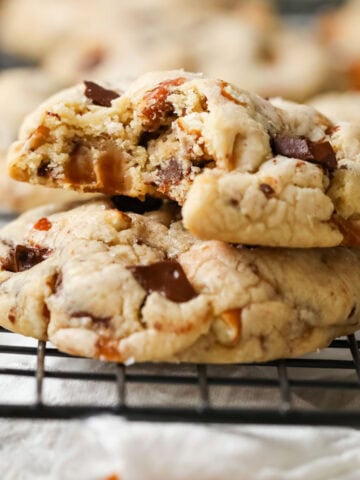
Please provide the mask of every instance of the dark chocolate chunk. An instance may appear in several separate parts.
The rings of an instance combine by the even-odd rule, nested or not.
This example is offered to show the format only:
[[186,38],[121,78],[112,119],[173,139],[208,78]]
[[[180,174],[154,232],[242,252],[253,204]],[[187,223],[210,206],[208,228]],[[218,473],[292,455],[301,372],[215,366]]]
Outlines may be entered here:
[[106,89],[95,83],[90,81],[84,81],[85,87],[85,96],[90,99],[93,103],[95,105],[106,107],[111,107],[111,101],[119,97],[120,95],[114,91]]
[[51,253],[50,249],[42,248],[35,248],[29,247],[22,245],[17,245],[11,249],[8,256],[5,260],[2,266],[3,269],[13,272],[21,272],[27,270],[31,268],[37,264],[45,260]]
[[268,184],[264,183],[263,183],[259,185],[260,190],[262,191],[267,198],[269,198],[275,193],[273,188]]
[[300,159],[311,163],[315,163],[320,165],[331,171],[337,169],[337,162],[335,153],[330,143],[326,141],[324,142],[314,142],[303,136],[275,136],[272,140],[272,148],[274,153],[278,155],[282,155],[287,157]]
[[49,166],[50,162],[45,162],[41,163],[37,170],[37,175],[40,177],[48,177],[51,171],[51,167]]
[[144,202],[139,199],[121,195],[111,197],[111,200],[115,207],[121,211],[126,212],[131,212],[135,213],[142,214],[149,211],[158,210],[162,205],[162,199],[157,198],[146,195]]
[[166,260],[146,266],[140,266],[128,267],[137,281],[144,289],[148,293],[157,292],[163,295],[168,299],[177,303],[186,302],[196,297],[198,295],[187,278],[183,269],[178,262]]
[[157,176],[157,181],[156,183],[160,186],[175,185],[179,183],[183,179],[184,175],[180,165],[173,156],[164,167],[159,169]]

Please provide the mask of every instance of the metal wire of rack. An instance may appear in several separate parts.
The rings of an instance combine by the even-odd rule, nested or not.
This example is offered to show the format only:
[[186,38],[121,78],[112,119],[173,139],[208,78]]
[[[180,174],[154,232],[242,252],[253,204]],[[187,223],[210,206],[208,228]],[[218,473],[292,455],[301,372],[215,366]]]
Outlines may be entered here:
[[[300,388],[310,391],[315,388],[335,392],[338,396],[349,390],[360,396],[360,357],[359,353],[360,341],[356,340],[353,334],[346,339],[338,339],[333,342],[329,351],[350,350],[349,360],[329,358],[306,358],[275,361],[262,365],[262,371],[274,367],[278,373],[275,377],[250,375],[241,376],[241,370],[250,366],[238,365],[233,368],[240,374],[230,377],[225,374],[218,375],[210,373],[212,367],[208,365],[200,365],[194,366],[195,375],[181,374],[177,365],[167,366],[163,370],[147,364],[140,373],[133,372],[133,367],[116,364],[111,371],[78,370],[75,364],[82,359],[69,356],[39,341],[37,347],[4,344],[0,346],[0,357],[7,354],[36,357],[36,369],[0,367],[0,389],[2,376],[23,377],[29,377],[34,380],[35,402],[20,404],[0,404],[0,417],[50,419],[69,419],[107,413],[119,415],[131,420],[191,422],[282,424],[360,426],[360,409],[356,410],[329,409],[324,407],[315,410],[296,408],[292,402],[294,388]],[[100,387],[101,382],[113,382],[116,388],[117,399],[114,405],[84,404],[73,404],[65,399],[65,403],[60,405],[50,405],[43,399],[43,386],[49,379],[87,381],[92,380]],[[149,385],[154,391],[161,385],[185,385],[195,387],[194,396],[198,399],[193,406],[179,406],[170,402],[164,405],[154,406],[148,404],[132,405],[127,396],[129,386]],[[211,402],[212,390],[216,387],[227,387],[238,388],[240,401],[242,389],[246,387],[260,392],[265,388],[280,393],[280,402],[273,401],[271,405],[264,408],[254,408],[242,405],[228,406],[216,406]],[[312,372],[327,369],[331,371],[342,371],[345,379],[317,380],[310,378],[291,378],[288,373],[288,369],[311,369]],[[46,367],[46,360],[51,357],[70,359],[76,370],[53,370]],[[345,374],[351,372],[355,375],[350,381]],[[1,329],[0,336],[7,331]]]

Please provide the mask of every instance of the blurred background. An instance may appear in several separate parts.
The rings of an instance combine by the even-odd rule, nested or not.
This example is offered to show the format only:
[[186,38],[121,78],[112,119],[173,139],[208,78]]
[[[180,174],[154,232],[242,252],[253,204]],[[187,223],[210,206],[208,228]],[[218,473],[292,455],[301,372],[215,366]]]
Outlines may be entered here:
[[281,96],[293,101],[310,102],[333,119],[360,121],[360,12],[360,0],[339,1],[303,0],[34,0],[0,0],[0,206],[2,210],[18,212],[51,201],[61,199],[67,192],[54,192],[40,187],[18,184],[7,178],[5,163],[6,149],[15,138],[23,117],[53,92],[86,79],[104,83],[119,80],[125,84],[140,74],[152,70],[183,68],[187,70],[203,72],[207,76],[221,78],[266,97]]

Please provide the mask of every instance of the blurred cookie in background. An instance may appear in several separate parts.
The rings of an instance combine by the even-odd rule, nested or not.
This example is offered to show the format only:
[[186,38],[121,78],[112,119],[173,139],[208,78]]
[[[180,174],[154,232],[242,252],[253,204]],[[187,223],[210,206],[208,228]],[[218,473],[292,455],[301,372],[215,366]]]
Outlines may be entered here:
[[10,53],[24,57],[39,60],[51,50],[57,43],[74,36],[86,35],[90,32],[101,34],[112,29],[121,31],[127,23],[126,17],[123,13],[124,7],[131,2],[114,0],[50,0],[3,0],[0,9],[0,44],[2,49]]
[[60,88],[58,82],[39,69],[32,69],[18,68],[1,71],[0,76],[0,210],[5,211],[21,212],[34,207],[48,203],[79,199],[79,195],[72,192],[63,191],[40,187],[35,187],[15,181],[8,176],[6,162],[6,152],[8,147],[16,137],[23,118],[47,97]]
[[177,29],[179,20],[182,15],[191,17],[216,14],[219,10],[236,11],[252,11],[251,15],[263,20],[272,2],[263,0],[161,0],[75,0],[3,0],[0,9],[0,42],[1,48],[10,53],[32,59],[41,59],[57,45],[72,38],[76,39],[87,38],[92,35],[99,38],[104,34],[111,32],[126,38],[127,34],[135,29],[140,33],[142,28],[152,26],[156,31],[160,25],[167,25]]
[[341,7],[336,10],[328,12],[321,16],[318,23],[318,29],[320,37],[323,43],[329,50],[332,56],[334,64],[339,72],[343,74],[343,88],[360,89],[360,0],[350,0]]
[[218,76],[238,85],[242,88],[250,90],[264,96],[282,96],[291,100],[302,101],[310,96],[329,88],[329,83],[334,77],[330,60],[326,52],[314,39],[310,32],[281,25],[276,20],[265,29],[232,16],[217,16],[205,23],[197,29],[195,43],[197,47],[198,70],[203,72],[212,77]]
[[[281,96],[298,101],[303,101],[316,94],[335,87],[336,76],[326,49],[319,44],[311,31],[287,26],[271,8],[272,2],[243,1],[225,2],[229,7],[221,10],[191,6],[194,2],[184,1],[181,8],[178,0],[167,3],[173,7],[162,10],[163,15],[152,15],[146,20],[144,11],[130,18],[136,18],[135,25],[121,29],[116,33],[111,29],[102,35],[82,34],[59,43],[46,54],[43,64],[44,68],[63,82],[69,85],[87,79],[98,81],[125,78],[131,80],[148,71],[184,68],[189,71],[200,71],[211,77],[219,77],[264,96]],[[162,2],[153,0],[159,6]],[[211,5],[220,3],[214,0]],[[198,4],[206,5],[204,0]],[[135,8],[140,9],[141,2]]]
[[349,91],[347,92],[331,92],[320,95],[310,100],[309,103],[319,111],[335,122],[345,122],[360,123],[360,92],[356,91]]
[[18,129],[25,115],[31,111],[46,98],[57,90],[61,88],[61,84],[56,80],[40,69],[36,68],[14,68],[0,71],[0,149],[6,149],[11,142],[16,138]]

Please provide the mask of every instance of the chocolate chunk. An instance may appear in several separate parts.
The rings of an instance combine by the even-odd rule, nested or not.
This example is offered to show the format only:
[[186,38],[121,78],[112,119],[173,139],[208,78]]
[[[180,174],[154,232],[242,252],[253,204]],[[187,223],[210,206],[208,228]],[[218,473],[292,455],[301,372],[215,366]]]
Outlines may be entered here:
[[178,262],[166,260],[147,266],[140,266],[128,267],[137,281],[144,289],[148,293],[157,292],[163,295],[168,299],[177,303],[186,302],[196,297],[197,293],[196,292],[188,280],[182,267]]
[[269,198],[275,193],[273,188],[268,184],[264,183],[263,183],[259,185],[260,190],[262,191],[267,198]]
[[49,165],[49,162],[43,162],[45,163],[41,163],[37,170],[37,175],[40,177],[48,177],[52,169],[51,168]]
[[85,87],[85,96],[90,99],[93,103],[95,105],[106,107],[111,107],[111,101],[119,97],[120,95],[114,91],[106,89],[95,83],[90,81],[84,81]]
[[15,272],[21,272],[29,269],[48,258],[51,253],[50,249],[42,248],[35,248],[29,247],[22,245],[17,245],[11,249],[8,256],[3,263],[2,268],[8,271]]
[[330,143],[326,141],[317,143],[311,141],[307,138],[303,136],[277,136],[273,138],[271,143],[274,154],[281,155],[291,158],[295,158],[299,159],[320,165],[331,171],[337,169],[337,162],[335,153]]
[[171,157],[167,164],[162,168],[159,169],[157,176],[157,181],[156,183],[160,186],[164,186],[177,184],[183,179],[184,175],[180,165],[173,156]]
[[162,205],[162,200],[158,198],[153,197],[146,195],[144,202],[139,199],[121,195],[111,197],[111,200],[115,207],[121,211],[126,212],[131,212],[135,213],[142,214],[149,211],[158,210]]

